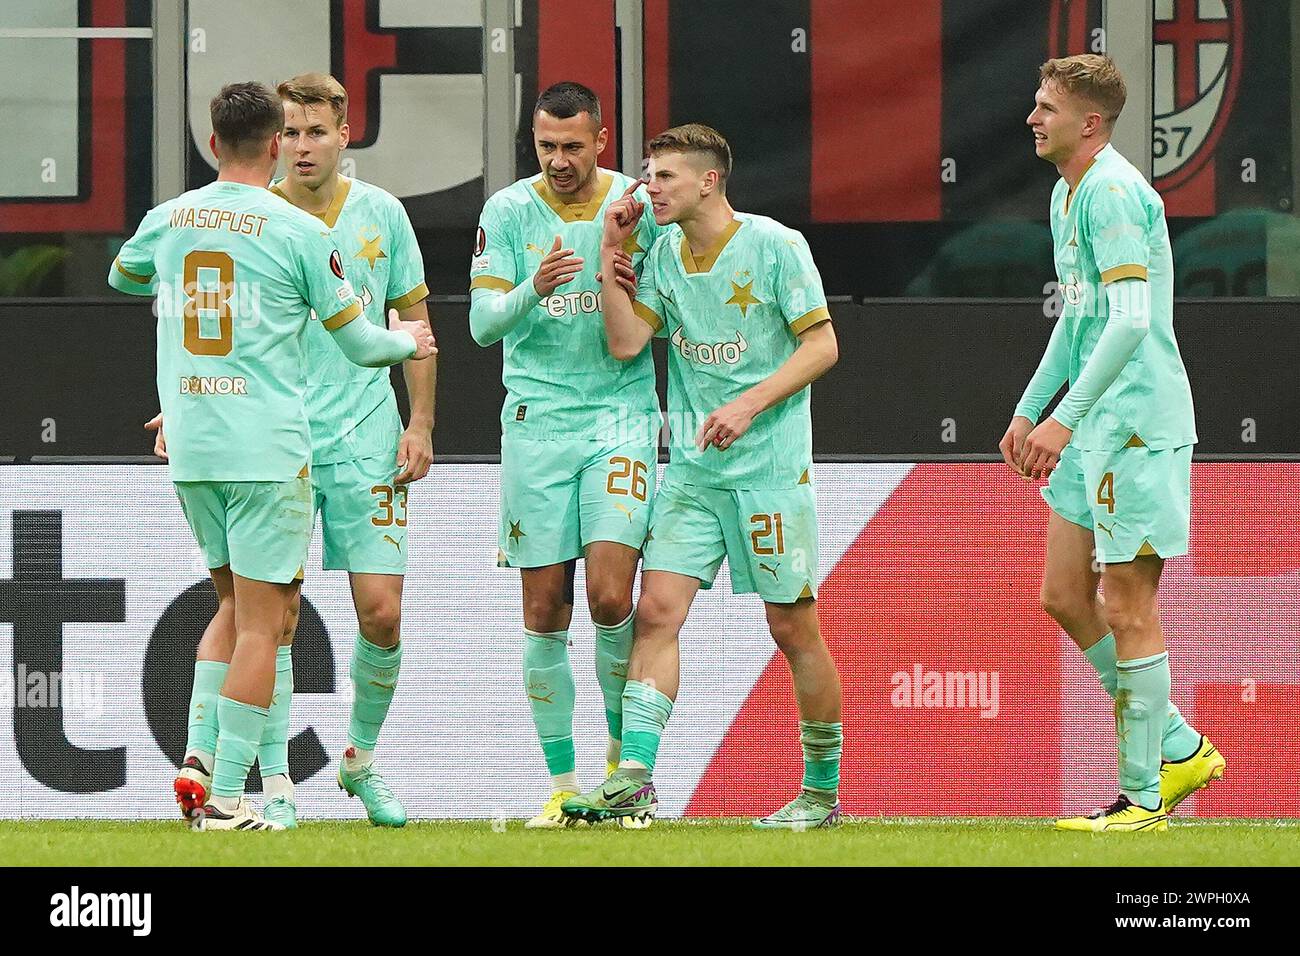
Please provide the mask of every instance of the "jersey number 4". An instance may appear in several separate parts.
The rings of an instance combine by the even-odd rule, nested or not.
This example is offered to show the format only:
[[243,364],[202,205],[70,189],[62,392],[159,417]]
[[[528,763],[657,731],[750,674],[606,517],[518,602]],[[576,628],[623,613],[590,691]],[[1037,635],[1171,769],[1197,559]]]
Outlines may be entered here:
[[1108,514],[1113,514],[1115,510],[1114,483],[1114,477],[1113,472],[1107,472],[1102,477],[1097,490],[1097,503],[1106,506]]
[[[184,260],[183,288],[185,296],[183,312],[185,349],[195,355],[222,356],[229,354],[233,346],[233,316],[230,300],[235,288],[235,266],[233,260],[226,252],[195,251],[188,253]],[[202,337],[201,332],[201,313],[215,314],[219,333],[217,337]],[[215,270],[217,277],[217,288],[211,289],[210,276]],[[207,270],[206,282],[200,283],[200,270]]]

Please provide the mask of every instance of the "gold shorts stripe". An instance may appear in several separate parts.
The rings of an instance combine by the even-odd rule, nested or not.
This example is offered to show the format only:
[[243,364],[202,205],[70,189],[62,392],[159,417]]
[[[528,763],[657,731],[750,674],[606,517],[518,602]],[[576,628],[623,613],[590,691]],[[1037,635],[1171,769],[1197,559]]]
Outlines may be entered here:
[[132,272],[123,267],[120,260],[115,260],[115,266],[118,272],[131,281],[142,284],[148,284],[154,275],[144,276]]
[[336,331],[355,319],[362,314],[362,307],[359,301],[354,302],[322,323],[327,331]]
[[421,282],[413,289],[401,296],[386,301],[385,308],[398,310],[399,312],[409,308],[427,298],[430,294],[425,282]]
[[1144,280],[1148,279],[1148,271],[1146,267],[1138,264],[1126,264],[1107,269],[1101,273],[1101,279],[1104,284],[1127,278],[1136,278]]
[[470,285],[470,290],[481,289],[489,289],[508,293],[515,288],[515,284],[499,277],[488,275],[481,275],[472,279]]
[[634,314],[652,328],[656,333],[662,329],[664,324],[662,318],[650,308],[642,302],[633,300],[632,306]]
[[827,307],[821,306],[810,311],[790,322],[789,326],[792,332],[797,335],[821,322],[830,321],[831,317]]

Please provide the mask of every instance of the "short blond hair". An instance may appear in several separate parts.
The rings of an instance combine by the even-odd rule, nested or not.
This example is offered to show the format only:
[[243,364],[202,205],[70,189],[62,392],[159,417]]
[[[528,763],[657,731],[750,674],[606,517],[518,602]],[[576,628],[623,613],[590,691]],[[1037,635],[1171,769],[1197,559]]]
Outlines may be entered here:
[[341,127],[346,121],[348,97],[346,91],[340,82],[330,74],[312,72],[296,76],[279,84],[276,90],[282,100],[290,101],[302,106],[327,104],[331,109],[336,121],[336,125]]
[[649,155],[654,156],[661,153],[678,152],[689,154],[708,154],[711,167],[719,172],[719,185],[724,189],[732,167],[732,154],[726,139],[716,130],[703,124],[691,123],[668,129],[649,141],[647,148]]
[[1113,126],[1126,102],[1126,86],[1117,65],[1109,56],[1093,54],[1080,54],[1072,56],[1050,59],[1040,66],[1040,82],[1052,84],[1071,94],[1079,95],[1098,106],[1108,126]]

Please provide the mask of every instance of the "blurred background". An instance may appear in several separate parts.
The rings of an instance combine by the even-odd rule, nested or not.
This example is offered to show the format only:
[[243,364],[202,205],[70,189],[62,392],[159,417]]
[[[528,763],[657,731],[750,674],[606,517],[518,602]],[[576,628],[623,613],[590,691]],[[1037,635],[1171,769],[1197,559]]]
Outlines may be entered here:
[[[817,391],[828,415],[817,446],[825,455],[988,453],[1056,317],[1047,201],[1057,172],[1035,157],[1025,123],[1044,58],[1107,50],[1124,69],[1131,94],[1114,141],[1162,191],[1173,237],[1184,352],[1198,393],[1280,385],[1295,368],[1300,235],[1295,211],[1300,0],[1125,0],[708,0],[7,0],[0,11],[0,56],[8,66],[0,109],[10,139],[0,155],[0,314],[13,346],[0,397],[16,411],[0,424],[0,455],[135,454],[137,406],[128,412],[109,383],[66,420],[57,448],[40,438],[54,395],[24,387],[47,360],[35,330],[61,320],[114,324],[127,339],[106,346],[135,356],[115,369],[148,395],[148,326],[111,317],[141,308],[108,292],[103,279],[116,251],[150,206],[214,178],[206,102],[223,83],[251,77],[272,83],[302,71],[329,68],[349,89],[352,137],[344,172],[378,184],[404,200],[421,244],[447,369],[439,447],[446,454],[494,455],[496,394],[479,395],[499,379],[499,352],[477,350],[466,333],[467,266],[478,211],[489,193],[536,170],[529,119],[538,89],[571,78],[599,91],[611,136],[601,164],[637,173],[645,140],[672,124],[701,120],[729,137],[737,163],[729,194],[737,208],[772,216],[805,232],[845,327],[850,358]],[[1295,389],[1279,388],[1250,415],[1233,405],[1204,423],[1202,453],[1300,452]],[[1287,410],[1243,446],[1241,420]],[[917,400],[882,408],[879,397],[911,386],[928,379]],[[98,381],[99,359],[74,369],[81,382]],[[995,384],[965,374],[971,366],[998,370]],[[949,417],[961,426],[943,440],[937,423]]]

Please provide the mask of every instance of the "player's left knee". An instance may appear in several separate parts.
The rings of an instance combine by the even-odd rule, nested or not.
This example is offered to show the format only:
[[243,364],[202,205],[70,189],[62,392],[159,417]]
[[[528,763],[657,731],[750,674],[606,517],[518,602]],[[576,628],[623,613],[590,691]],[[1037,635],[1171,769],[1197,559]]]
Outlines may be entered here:
[[815,627],[809,627],[806,621],[795,615],[775,613],[769,609],[767,616],[770,632],[774,641],[782,652],[787,654],[804,650],[818,643],[820,639],[819,634]]
[[383,599],[357,608],[359,625],[362,635],[367,641],[380,647],[390,647],[396,645],[400,631],[401,617],[400,600]]
[[623,589],[609,586],[595,587],[588,587],[589,608],[593,621],[603,626],[615,626],[626,620],[632,609],[631,595]]
[[1159,624],[1159,613],[1154,601],[1131,599],[1122,599],[1107,594],[1104,610],[1106,622],[1111,631],[1120,635],[1145,629]]

